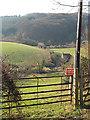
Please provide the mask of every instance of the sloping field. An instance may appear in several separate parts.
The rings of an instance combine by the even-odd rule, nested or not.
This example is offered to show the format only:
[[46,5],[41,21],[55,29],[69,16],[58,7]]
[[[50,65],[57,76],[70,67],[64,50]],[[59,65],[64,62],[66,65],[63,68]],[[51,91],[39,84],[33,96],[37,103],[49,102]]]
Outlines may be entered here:
[[[76,56],[75,55],[76,48],[58,48],[60,49],[56,48],[57,49],[48,49],[54,51],[56,53],[60,54],[64,53],[68,53],[72,55],[72,56]],[[88,50],[84,49],[85,48],[80,48],[80,55],[86,57],[88,56]]]
[[57,49],[49,49],[55,52],[56,53],[60,54],[64,53],[68,53],[72,55],[73,57],[75,54],[75,49],[77,48],[61,48]]
[[28,62],[32,64],[33,63],[40,63],[40,61],[48,59],[50,55],[49,56],[49,52],[43,49],[42,49],[35,47],[30,46],[22,44],[9,42],[2,42],[1,44],[0,42],[0,46],[2,46],[2,55],[3,57],[8,56],[5,61],[15,64],[19,64],[23,63]]

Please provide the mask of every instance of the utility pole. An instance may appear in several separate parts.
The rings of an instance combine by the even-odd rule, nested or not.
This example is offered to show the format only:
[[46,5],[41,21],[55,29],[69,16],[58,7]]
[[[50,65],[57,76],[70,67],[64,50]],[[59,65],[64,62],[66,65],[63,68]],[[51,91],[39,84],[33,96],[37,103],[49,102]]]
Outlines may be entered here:
[[[90,76],[90,21],[89,23],[90,19],[90,7],[88,7],[88,73]],[[90,1],[89,0],[88,5],[90,5]]]
[[76,45],[76,49],[75,62],[75,68],[79,69],[78,70],[79,75],[80,73],[80,52],[81,38],[81,33],[82,19],[82,1],[84,0],[80,0],[79,5],[78,19],[77,28],[77,36]]
[[79,7],[78,16],[77,29],[77,33],[76,46],[76,51],[74,63],[75,70],[74,77],[74,84],[73,82],[74,90],[74,102],[76,109],[78,106],[78,85],[80,73],[80,52],[81,38],[81,33],[82,19],[82,1],[84,0],[80,0],[79,3]]

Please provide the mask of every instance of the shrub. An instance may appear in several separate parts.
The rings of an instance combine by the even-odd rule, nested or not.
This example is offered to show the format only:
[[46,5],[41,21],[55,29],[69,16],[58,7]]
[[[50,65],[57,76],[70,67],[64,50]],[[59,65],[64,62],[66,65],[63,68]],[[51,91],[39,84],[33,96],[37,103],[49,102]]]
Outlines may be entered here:
[[[21,96],[20,93],[16,87],[16,83],[14,82],[15,78],[16,80],[17,78],[14,72],[9,64],[4,64],[6,63],[2,62],[2,94],[7,95],[8,95],[7,100],[9,101],[13,101],[16,105],[16,106],[20,105],[19,100],[21,100]],[[16,107],[18,111],[18,113],[19,115],[17,116],[21,116],[21,112],[19,107]],[[14,116],[10,113],[9,112],[10,116],[8,117],[10,117]],[[8,103],[11,104],[13,103]],[[15,117],[15,114],[14,115]]]

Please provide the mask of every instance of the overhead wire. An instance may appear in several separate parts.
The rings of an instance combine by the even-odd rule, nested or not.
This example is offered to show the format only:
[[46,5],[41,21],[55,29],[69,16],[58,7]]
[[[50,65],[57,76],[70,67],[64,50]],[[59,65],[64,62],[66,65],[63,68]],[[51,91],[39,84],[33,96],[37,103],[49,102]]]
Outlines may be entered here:
[[[56,10],[60,8],[60,6],[68,7],[72,7],[71,8],[67,13],[68,15],[75,7],[75,9],[79,7],[79,5],[74,5],[64,4],[56,0],[53,0],[54,3],[52,4],[56,5],[60,5],[56,8],[52,8],[52,10]],[[88,5],[84,3],[83,6],[83,10],[86,10],[88,6],[89,7],[90,7],[89,3]],[[84,9],[84,7],[85,7],[85,8]]]

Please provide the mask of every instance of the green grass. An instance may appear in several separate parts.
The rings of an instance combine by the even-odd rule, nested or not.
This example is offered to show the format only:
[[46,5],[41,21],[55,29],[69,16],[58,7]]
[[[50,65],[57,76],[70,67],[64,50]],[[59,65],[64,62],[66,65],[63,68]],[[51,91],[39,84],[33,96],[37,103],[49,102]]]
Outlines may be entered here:
[[[28,116],[30,119],[35,118],[65,118],[72,117],[71,120],[76,117],[77,118],[87,118],[88,116],[87,111],[85,110],[76,110],[73,108],[73,104],[70,104],[70,102],[66,103],[62,103],[64,104],[58,103],[47,105],[38,106],[21,108],[23,114],[26,118]],[[42,59],[48,59],[49,53],[45,50],[34,47],[29,46],[21,44],[8,42],[9,43],[6,42],[2,43],[3,52],[3,56],[10,54],[9,55],[8,60],[15,64],[20,64],[27,60],[28,61],[31,63],[34,62],[34,63]],[[51,78],[49,79],[40,79],[39,82],[40,85],[47,84],[54,84],[62,82],[60,78]],[[38,85],[37,84],[37,80],[33,79],[31,80],[20,80],[16,82],[17,86]],[[69,53],[73,55],[75,54],[75,48],[66,48],[62,49],[51,49],[55,52],[60,54],[64,52],[65,53]],[[38,94],[38,96],[41,97],[53,96],[55,95],[66,94],[69,92],[55,92],[53,93],[42,93]],[[40,87],[38,90],[38,91],[53,90],[57,89],[61,89],[61,87],[59,84],[58,86],[44,87]],[[57,101],[61,99],[60,97],[56,98],[49,98],[44,100],[42,99],[38,100],[38,103],[42,103],[47,102]],[[19,90],[24,93],[31,92],[35,92],[37,91],[37,88],[27,88],[23,89],[23,88]],[[37,102],[37,100],[31,100],[29,101],[21,102],[21,106],[22,105],[36,104]],[[37,97],[37,95],[37,94],[32,94],[30,95],[22,95],[22,99],[27,99]],[[16,114],[16,109],[12,109],[12,114]],[[2,112],[4,113],[8,111],[6,110]],[[71,97],[68,97],[64,99],[68,99]],[[64,86],[64,88],[68,87],[69,86]],[[5,117],[6,117],[6,114],[2,116]],[[52,76],[50,75],[44,75],[47,76]],[[66,79],[64,78],[63,78],[64,80]],[[13,105],[15,105],[14,103]]]
[[[39,85],[45,85],[52,84],[61,83],[61,78],[53,78],[45,79],[47,78],[43,79],[39,79]],[[31,79],[33,80],[18,80],[16,84],[18,85],[16,86],[26,86],[31,85],[29,86],[33,85],[37,85],[37,80],[35,79]],[[55,90],[59,89],[57,90],[61,89],[61,86],[59,85],[55,86],[47,86],[38,88],[38,91],[44,91]],[[39,93],[38,96],[41,97],[45,97],[57,95],[63,94],[63,91],[61,94],[61,91],[56,92],[52,93],[53,92],[45,93]],[[60,100],[59,96],[58,98],[54,98],[40,99],[39,98],[38,103],[45,103],[49,102],[58,101]],[[33,88],[21,88],[20,91],[21,93],[36,92],[37,92],[37,87]],[[27,95],[22,95],[22,99],[37,98],[37,94],[25,94]],[[22,105],[37,104],[37,100],[31,100],[27,101],[21,102],[21,106]],[[44,106],[39,106],[40,109],[48,109],[48,105],[42,105]],[[38,107],[36,106],[32,107],[27,107],[28,110],[28,108],[33,110]],[[23,112],[26,108],[21,108]],[[67,93],[66,91],[65,95]],[[68,98],[67,98],[65,99],[70,99]],[[60,104],[59,102],[58,106]],[[44,114],[49,114],[47,113],[46,113]],[[15,105],[14,103],[13,105]]]
[[[55,52],[56,53],[61,55],[63,53],[68,53],[72,55],[73,57],[75,54],[76,48],[58,48],[60,49],[57,48],[55,49],[48,49]],[[88,56],[87,53],[88,55],[87,50],[85,52],[85,48],[83,51],[83,48],[81,48],[80,53],[81,56],[87,57]]]
[[[25,118],[26,117],[27,119],[31,118],[30,119],[40,118],[41,119],[46,118],[50,119],[48,118],[67,118],[71,117],[71,120],[76,117],[76,118],[80,119],[81,118],[87,118],[88,116],[87,111],[85,110],[78,110],[80,109],[75,110],[73,104],[74,103],[70,104],[70,102],[67,103],[58,103],[46,105],[47,104],[43,105],[35,106],[21,108],[22,112]],[[59,83],[61,82],[61,78],[52,78],[46,79],[47,78],[43,79],[39,79],[39,84],[41,85],[46,84]],[[33,79],[31,80],[18,80],[17,82],[17,86],[22,86],[33,85],[37,85],[37,80]],[[51,96],[63,94],[67,94],[69,91],[67,92],[55,92],[51,93],[53,92],[47,93],[39,93],[38,96],[40,97]],[[58,86],[54,86],[48,87],[50,86],[44,87],[42,87],[38,88],[38,91],[53,90],[57,89],[61,89],[61,87],[59,84]],[[38,103],[43,103],[56,101],[61,100],[61,98],[59,97],[55,98],[42,99],[38,100]],[[25,91],[25,93],[30,92],[36,92],[37,90],[37,88],[21,88],[20,91],[24,93]],[[37,104],[37,100],[31,100],[27,101],[21,102],[21,106],[22,105]],[[36,97],[37,99],[37,94],[33,94],[29,95],[29,94],[27,95],[22,95],[22,99],[27,99]],[[16,112],[16,109],[12,109],[12,114],[18,114],[14,112]],[[62,99],[70,99],[70,95],[69,97],[63,98]],[[2,118],[6,117],[7,114],[6,114],[2,116],[4,117]],[[64,88],[68,88],[68,86],[64,86]],[[3,113],[8,111],[6,110],[4,110]],[[64,77],[63,79],[68,79]],[[48,75],[43,75],[46,76]],[[13,105],[15,105],[14,103]]]
[[[69,120],[72,120],[74,118],[79,118],[77,119],[83,118],[87,118],[88,116],[87,110],[79,109],[75,110],[74,107],[73,102],[71,105],[70,102],[66,102],[68,103],[57,103],[46,105],[47,104],[43,105],[42,105],[27,107],[21,108],[23,116],[28,119],[39,118],[40,119],[46,118],[50,119],[56,118],[60,119],[58,118],[72,118]],[[39,84],[41,85],[46,84],[59,83],[61,82],[61,78],[51,78],[47,79],[46,78],[42,79],[39,79]],[[37,85],[37,80],[35,79],[31,79],[33,80],[18,80],[17,82],[17,86],[22,86],[33,85]],[[56,95],[66,94],[70,91],[67,92],[63,91],[65,92],[60,93],[62,92],[55,92],[51,93],[53,92],[47,93],[39,93],[38,96],[41,97],[53,96]],[[53,90],[57,89],[61,89],[61,87],[59,84],[58,86],[54,86],[48,87],[50,86],[44,87],[42,87],[38,88],[38,91]],[[58,101],[62,99],[59,97],[55,98],[41,99],[39,101],[38,99],[38,103],[45,103],[49,102]],[[37,88],[21,88],[20,91],[24,93],[25,91],[25,93],[30,92],[36,92],[37,90]],[[37,100],[31,100],[22,102],[21,101],[21,105],[38,104],[37,103]],[[22,99],[37,98],[37,94],[30,94],[32,95],[27,94],[29,95],[22,95]],[[16,109],[12,109],[12,114],[16,115],[18,113],[14,113],[16,112]],[[64,99],[70,99],[70,95],[69,97],[61,98]],[[6,114],[2,116],[4,117],[3,118],[7,116],[8,118],[8,115]],[[67,86],[62,87],[64,88],[68,88],[68,84]],[[3,113],[7,112],[7,110],[4,110]],[[63,80],[64,83],[64,79],[68,79],[64,77]],[[44,76],[48,76],[46,75],[48,74],[44,75]],[[15,105],[14,103],[13,105]]]
[[56,53],[62,54],[63,53],[68,53],[74,56],[75,54],[75,49],[77,48],[61,48],[57,49],[48,49],[54,51]]
[[[68,120],[72,120],[74,118],[79,118],[77,119],[83,118],[87,118],[88,116],[88,115],[87,111],[82,109],[82,110],[79,109],[75,110],[73,104],[70,104],[70,102],[66,103],[58,103],[46,105],[47,104],[43,105],[35,106],[21,108],[23,116],[25,116],[22,118],[27,119],[36,119],[38,118],[43,120],[43,118],[53,119],[54,118],[60,119],[61,118],[66,118],[66,120],[67,120],[68,117],[70,119]],[[37,85],[37,80],[33,79],[31,80],[18,80],[17,82],[17,86],[35,85]],[[52,78],[48,79],[39,79],[39,84],[43,84],[60,83],[61,81],[61,79],[59,78]],[[52,93],[44,93],[38,94],[39,97],[51,96],[63,94],[66,94],[66,92],[56,92]],[[59,89],[61,88],[60,84],[59,86],[55,86],[49,87],[50,86],[44,87],[39,88],[38,91],[52,90]],[[54,98],[42,99],[38,100],[38,103],[43,103],[55,101],[62,99],[59,97],[58,98]],[[33,92],[37,91],[37,89],[38,88],[24,88],[23,90],[23,88],[19,90],[22,92]],[[21,102],[21,106],[22,105],[37,104],[37,100],[31,100],[27,101]],[[32,94],[30,95],[22,95],[22,99],[32,98],[36,97],[37,98],[37,94]],[[18,113],[16,113],[16,109],[12,109],[12,115],[18,115]],[[7,110],[4,110],[3,113],[5,113],[5,115],[3,114],[2,118],[3,117],[4,119],[7,115],[8,118],[8,115],[4,112],[7,112]],[[69,96],[68,98],[66,97],[67,98],[61,98],[63,99],[69,99]],[[65,88],[69,86],[64,86]],[[66,79],[68,78],[64,78],[62,79]],[[47,76],[46,74],[45,76]],[[14,103],[13,105],[15,105]]]
[[7,56],[6,61],[11,63],[16,64],[27,63],[25,64],[30,63],[28,64],[33,63],[39,63],[43,60],[45,60],[49,58],[49,52],[43,49],[42,49],[35,47],[30,46],[22,44],[9,42],[3,42],[1,43],[0,41],[0,48],[2,45],[2,55],[3,57],[8,55],[8,58]]

